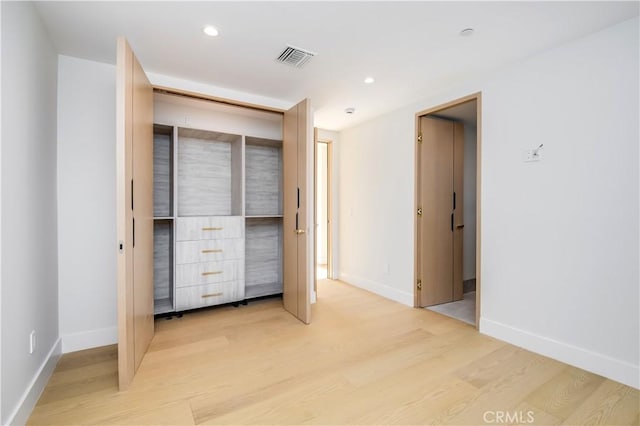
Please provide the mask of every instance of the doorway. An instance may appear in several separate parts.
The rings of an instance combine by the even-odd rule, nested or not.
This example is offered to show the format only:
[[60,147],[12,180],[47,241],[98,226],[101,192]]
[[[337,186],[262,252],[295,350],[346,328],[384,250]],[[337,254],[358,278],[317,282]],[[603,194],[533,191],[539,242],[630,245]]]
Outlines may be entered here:
[[478,93],[416,114],[417,143],[416,148],[416,171],[415,270],[416,282],[414,303],[416,307],[423,307],[452,317],[478,327],[480,312],[480,269],[479,198],[480,169],[479,165],[481,112],[480,105],[480,93]]
[[316,280],[332,279],[332,236],[331,228],[332,224],[331,215],[332,208],[331,197],[331,163],[332,145],[331,141],[319,140],[316,137],[315,174],[315,186],[316,202],[315,206],[316,240]]

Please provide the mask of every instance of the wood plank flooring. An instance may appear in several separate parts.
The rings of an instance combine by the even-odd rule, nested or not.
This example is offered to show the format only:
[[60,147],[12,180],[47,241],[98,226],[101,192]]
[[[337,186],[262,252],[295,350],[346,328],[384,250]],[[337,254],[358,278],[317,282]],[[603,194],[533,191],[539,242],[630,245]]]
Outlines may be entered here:
[[181,425],[204,424],[507,424],[638,424],[640,417],[640,393],[635,389],[482,335],[471,326],[424,309],[413,309],[339,282],[321,281],[319,285],[319,303],[313,307],[313,324],[305,326],[282,309],[281,299],[262,300],[239,308],[227,307],[193,313],[178,319],[156,321],[156,334],[129,390],[118,393],[116,345],[63,355],[28,422],[33,425],[104,424],[158,424]]

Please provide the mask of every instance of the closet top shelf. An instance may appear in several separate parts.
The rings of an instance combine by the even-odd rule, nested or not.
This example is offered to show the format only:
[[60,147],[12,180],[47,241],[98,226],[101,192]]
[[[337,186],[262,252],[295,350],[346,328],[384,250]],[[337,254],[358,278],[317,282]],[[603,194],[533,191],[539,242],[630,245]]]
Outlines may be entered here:
[[245,136],[245,143],[248,145],[261,146],[278,147],[282,147],[282,141],[280,140],[269,139],[250,136]]
[[201,139],[208,140],[231,143],[238,142],[242,139],[243,136],[226,133],[203,130],[192,129],[186,128],[178,128],[178,137]]

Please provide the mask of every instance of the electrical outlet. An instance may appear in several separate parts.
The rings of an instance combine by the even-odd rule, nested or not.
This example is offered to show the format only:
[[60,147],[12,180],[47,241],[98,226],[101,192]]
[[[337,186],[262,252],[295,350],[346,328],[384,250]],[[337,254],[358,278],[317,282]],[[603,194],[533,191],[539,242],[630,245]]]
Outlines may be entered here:
[[29,353],[32,354],[35,352],[36,346],[36,331],[34,330],[32,330],[30,334],[30,338]]

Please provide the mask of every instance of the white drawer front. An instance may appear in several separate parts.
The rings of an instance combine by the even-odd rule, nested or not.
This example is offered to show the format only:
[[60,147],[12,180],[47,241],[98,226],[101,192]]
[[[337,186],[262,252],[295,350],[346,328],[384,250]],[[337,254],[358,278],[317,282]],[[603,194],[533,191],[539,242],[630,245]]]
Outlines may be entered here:
[[176,242],[176,261],[177,265],[184,264],[206,262],[236,259],[240,259],[244,258],[244,239],[238,238],[232,239],[209,240],[191,241]]
[[176,265],[176,287],[182,287],[237,280],[244,281],[244,261],[240,259],[221,261],[186,264]]
[[183,217],[177,219],[176,238],[177,241],[209,240],[215,239],[244,238],[244,218],[237,216],[212,216],[208,217]]
[[180,288],[176,288],[176,309],[178,311],[203,307],[238,301],[244,299],[244,284],[240,281],[225,282]]

